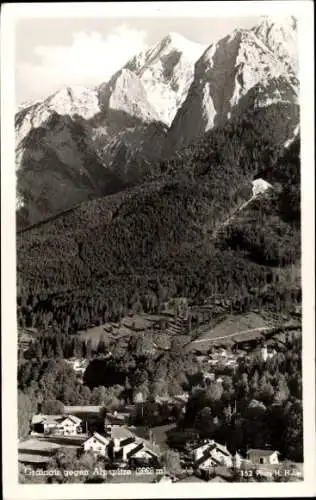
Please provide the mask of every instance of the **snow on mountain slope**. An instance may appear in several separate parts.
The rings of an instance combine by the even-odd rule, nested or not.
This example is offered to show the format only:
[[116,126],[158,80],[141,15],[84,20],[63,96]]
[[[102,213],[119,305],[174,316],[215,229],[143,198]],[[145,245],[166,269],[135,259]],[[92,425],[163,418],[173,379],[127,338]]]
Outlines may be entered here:
[[169,126],[174,118],[177,110],[184,100],[188,91],[194,75],[194,64],[207,47],[203,45],[193,42],[176,33],[170,33],[153,47],[141,53],[134,57],[127,63],[126,68],[133,72],[138,76],[147,92],[147,98],[158,115],[160,120]]
[[[48,198],[36,205],[37,197],[31,182],[42,196],[51,177],[66,182],[67,207],[94,195],[105,194],[115,186],[127,185],[139,181],[145,173],[155,168],[155,162],[171,154],[178,148],[189,143],[216,125],[221,124],[236,114],[281,103],[289,107],[298,102],[298,82],[294,68],[296,25],[290,18],[283,24],[263,18],[252,30],[237,30],[207,48],[190,41],[175,33],[171,33],[153,47],[135,56],[107,82],[93,89],[80,86],[65,87],[47,98],[28,105],[16,113],[16,165],[18,174],[18,205],[27,211],[30,199],[37,219],[45,215],[46,207],[51,215],[65,206],[61,196],[53,202]],[[100,191],[95,174],[101,175],[102,167],[107,171]],[[282,142],[292,135],[294,128],[288,128]],[[72,200],[71,185],[76,193]],[[55,196],[55,190],[50,190],[51,196]]]
[[21,110],[17,113],[15,122],[16,136],[16,144],[18,145],[21,141],[33,128],[37,128],[43,124],[53,113],[57,113],[61,115],[68,115],[72,117],[79,116],[85,119],[89,119],[101,111],[100,110],[97,91],[81,86],[72,86],[63,88],[42,101],[36,102]]
[[296,20],[291,16],[284,18],[274,18],[263,16],[257,26],[252,29],[257,38],[259,39],[275,54],[296,73],[298,69],[298,55],[297,24]]
[[[114,75],[109,82],[96,89],[89,89],[82,87],[69,87],[62,89],[46,99],[18,112],[16,116],[16,138],[17,210],[23,210],[23,216],[18,219],[25,224],[33,223],[95,196],[111,193],[131,182],[137,181],[150,165],[160,157],[166,134],[166,127],[160,123],[158,115],[147,100],[146,92],[139,78],[127,69],[123,69]],[[59,184],[61,196],[57,194]]]
[[[194,79],[191,85],[185,100],[177,112],[170,130],[166,148],[166,155],[170,154],[176,147],[187,145],[194,139],[213,127],[223,123],[235,113],[241,103],[243,111],[247,106],[247,96],[251,94],[251,102],[253,106],[262,107],[278,102],[290,103],[297,102],[298,82],[293,70],[285,59],[282,50],[279,56],[279,47],[275,42],[272,50],[255,34],[256,28],[250,30],[237,30],[210,46],[196,63]],[[264,38],[263,26],[267,27],[269,21],[265,21],[258,25],[258,33]],[[260,91],[257,99],[252,90],[256,88]],[[276,34],[275,24],[271,23],[271,31]],[[271,38],[267,34],[267,39],[272,47]]]

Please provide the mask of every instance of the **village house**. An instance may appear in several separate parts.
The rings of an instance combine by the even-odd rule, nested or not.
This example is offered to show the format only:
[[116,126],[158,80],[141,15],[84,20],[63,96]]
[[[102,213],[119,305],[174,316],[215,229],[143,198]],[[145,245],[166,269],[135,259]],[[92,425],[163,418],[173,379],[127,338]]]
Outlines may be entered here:
[[72,415],[45,415],[39,414],[33,416],[31,423],[31,434],[51,434],[67,436],[72,436],[77,435],[82,433],[82,420],[76,416]]
[[153,444],[137,436],[126,427],[120,426],[113,426],[107,436],[103,436],[96,432],[86,440],[83,446],[84,451],[87,452],[91,451],[101,456],[107,457],[112,460],[127,463],[131,461],[137,462],[144,464],[151,462],[156,462],[158,458],[158,454]]
[[203,371],[202,374],[203,374],[203,378],[204,382],[213,382],[215,379],[216,378],[215,373],[211,372],[209,372]]
[[145,441],[141,440],[142,441],[136,440],[135,445],[132,449],[126,453],[126,460],[130,461],[131,460],[139,464],[145,464],[157,462],[158,458],[158,454],[153,450],[150,444]]
[[137,461],[147,462],[158,459],[158,455],[154,448],[154,444],[137,436],[126,427],[113,427],[111,430],[111,438],[113,445],[113,459],[119,459],[125,462],[132,460]]
[[95,432],[92,436],[87,439],[83,444],[83,448],[85,452],[92,452],[97,455],[105,457],[109,456],[108,455],[108,446],[110,442],[110,438],[100,435],[99,433]]
[[279,459],[278,458],[279,453],[278,451],[259,449],[250,449],[247,453],[247,458],[252,464],[257,465],[264,465],[269,464],[273,465],[279,463]]
[[236,353],[227,352],[226,350],[222,349],[221,351],[209,354],[208,364],[215,367],[219,366],[234,369],[237,365],[237,358],[240,357],[236,355]]
[[69,364],[73,369],[76,373],[83,375],[86,369],[89,364],[89,360],[83,358],[81,359],[75,358],[71,358],[65,360],[67,364]]
[[162,405],[166,404],[170,407],[174,407],[176,406],[181,408],[185,408],[189,398],[189,393],[185,392],[183,392],[183,393],[172,396],[156,396],[154,401],[158,404]]
[[210,472],[216,466],[223,465],[227,467],[232,467],[233,463],[232,456],[227,449],[227,447],[217,443],[213,440],[205,440],[203,444],[197,445],[192,451],[192,456],[194,467],[202,471]]
[[134,410],[134,406],[133,408],[124,409],[119,411],[107,412],[105,417],[104,420],[104,427],[106,434],[110,433],[112,428],[115,427],[119,427],[128,424],[131,416]]

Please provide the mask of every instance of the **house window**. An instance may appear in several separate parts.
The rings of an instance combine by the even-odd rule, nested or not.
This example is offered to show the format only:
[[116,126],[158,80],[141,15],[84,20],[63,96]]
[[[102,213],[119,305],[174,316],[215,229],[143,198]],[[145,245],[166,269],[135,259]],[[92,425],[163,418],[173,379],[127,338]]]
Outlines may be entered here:
[[260,457],[260,461],[259,459],[260,464],[264,464],[264,458]]

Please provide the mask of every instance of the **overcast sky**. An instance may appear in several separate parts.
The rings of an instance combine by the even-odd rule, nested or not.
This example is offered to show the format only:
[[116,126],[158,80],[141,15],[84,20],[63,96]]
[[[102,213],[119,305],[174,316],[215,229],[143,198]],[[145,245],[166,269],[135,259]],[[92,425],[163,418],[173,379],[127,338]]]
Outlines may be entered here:
[[257,23],[259,17],[201,18],[127,18],[75,19],[24,19],[17,22],[16,29],[16,96],[17,104],[27,100],[46,96],[65,85],[77,84],[90,86],[102,83],[127,62],[133,55],[154,44],[170,32],[176,32],[193,41],[203,44],[210,44],[238,27],[249,28]]

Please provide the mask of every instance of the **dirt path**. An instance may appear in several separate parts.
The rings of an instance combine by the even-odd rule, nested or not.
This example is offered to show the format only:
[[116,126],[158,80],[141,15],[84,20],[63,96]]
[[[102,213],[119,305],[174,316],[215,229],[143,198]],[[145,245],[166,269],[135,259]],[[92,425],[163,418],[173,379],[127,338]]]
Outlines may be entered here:
[[213,233],[212,234],[212,238],[215,238],[220,230],[226,226],[235,218],[237,214],[243,210],[250,202],[254,200],[255,196],[252,196],[252,197],[234,210],[233,212],[225,221],[218,225],[218,227],[214,229]]

